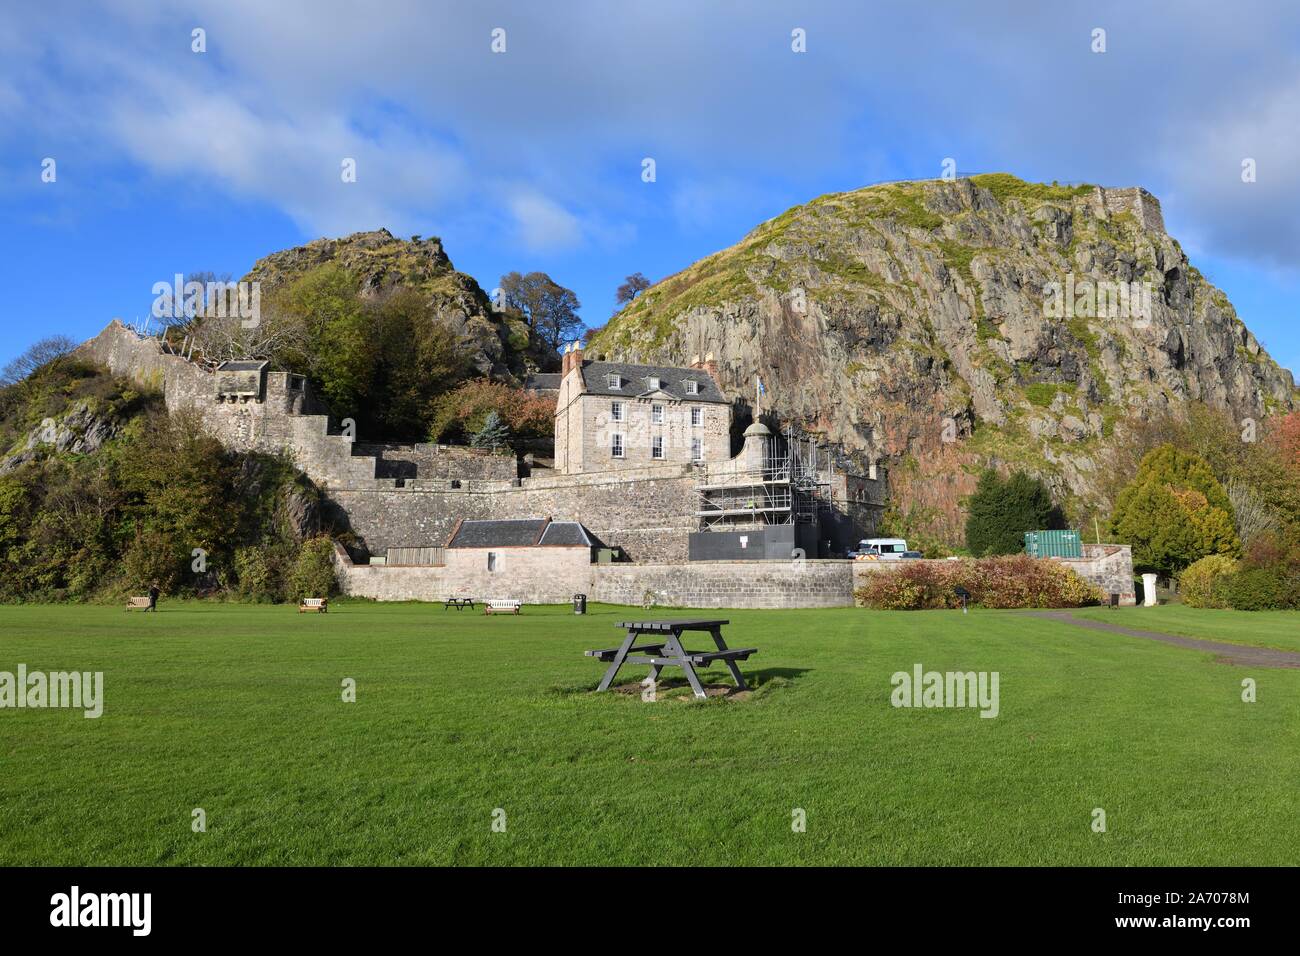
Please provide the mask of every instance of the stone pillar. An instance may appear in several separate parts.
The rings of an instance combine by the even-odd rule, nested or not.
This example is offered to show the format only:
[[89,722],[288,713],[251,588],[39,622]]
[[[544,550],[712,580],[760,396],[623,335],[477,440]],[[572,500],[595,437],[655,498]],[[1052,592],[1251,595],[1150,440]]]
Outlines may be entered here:
[[1145,573],[1142,575],[1144,596],[1144,606],[1149,607],[1157,606],[1157,598],[1156,589],[1157,575],[1153,573]]

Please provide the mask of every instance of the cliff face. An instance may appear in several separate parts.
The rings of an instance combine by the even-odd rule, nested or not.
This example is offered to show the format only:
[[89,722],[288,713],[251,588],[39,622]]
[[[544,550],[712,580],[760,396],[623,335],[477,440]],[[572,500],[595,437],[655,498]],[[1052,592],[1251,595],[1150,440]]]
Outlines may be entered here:
[[472,277],[456,271],[439,238],[398,239],[383,228],[338,239],[321,238],[305,245],[273,253],[257,261],[243,280],[260,281],[263,297],[319,265],[336,264],[359,277],[362,297],[376,297],[398,288],[414,288],[427,298],[436,320],[448,326],[466,345],[479,372],[501,378],[521,380],[528,370],[556,365],[559,359],[531,339],[528,324],[516,316],[494,312],[488,296]]
[[898,505],[934,511],[936,532],[952,539],[957,527],[957,500],[973,488],[973,472],[984,463],[1024,466],[1046,478],[1062,497],[1088,500],[1101,451],[1122,438],[1123,418],[1200,401],[1246,419],[1297,407],[1293,378],[1264,352],[1221,291],[1208,283],[1164,229],[1158,201],[1144,190],[1034,185],[1000,173],[960,180],[887,184],[818,198],[759,226],[736,244],[649,288],[593,337],[586,351],[622,359],[684,363],[712,351],[731,394],[753,398],[757,374],[767,388],[762,407],[863,455],[888,460]]

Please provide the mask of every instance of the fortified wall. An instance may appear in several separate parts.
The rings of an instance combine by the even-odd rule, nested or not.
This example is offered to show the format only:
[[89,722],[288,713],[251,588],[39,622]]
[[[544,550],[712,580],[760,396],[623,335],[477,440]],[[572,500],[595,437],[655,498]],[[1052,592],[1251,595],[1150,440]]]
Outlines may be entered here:
[[[605,473],[559,475],[546,469],[520,479],[514,456],[455,446],[354,441],[342,434],[302,377],[268,371],[257,395],[221,399],[217,372],[174,353],[158,338],[146,338],[116,320],[78,349],[82,355],[147,388],[162,389],[169,413],[191,411],[229,449],[287,455],[342,512],[361,545],[357,552],[383,555],[388,548],[422,548],[444,544],[458,519],[553,517],[580,521],[607,545],[620,549],[635,562],[687,562],[689,535],[699,527],[695,516],[698,469],[686,464],[659,464]],[[854,481],[858,483],[843,489],[846,514],[838,519],[870,532],[884,505],[884,481]]]
[[[341,547],[336,549],[336,571],[342,593],[384,601],[440,601],[462,592],[478,600],[504,596],[533,604],[567,603],[576,592],[586,594],[591,601],[638,606],[649,596],[659,606],[706,608],[802,608],[851,606],[853,602],[853,563],[845,560],[695,562],[688,564],[581,563],[547,558],[545,567],[528,567],[504,580],[465,567],[439,566],[391,567],[356,565]],[[511,557],[515,568],[525,557]]]
[[[576,593],[587,594],[591,601],[638,606],[647,596],[660,606],[700,608],[791,608],[846,607],[855,604],[854,591],[872,574],[893,573],[914,561],[789,560],[785,561],[710,561],[689,563],[601,564],[546,559],[546,565],[501,579],[460,566],[381,567],[354,564],[342,547],[336,549],[336,570],[342,593],[384,601],[439,601],[461,592],[479,599],[507,597],[537,604],[565,603]],[[1127,545],[1084,545],[1084,557],[1061,561],[1108,594],[1119,593],[1121,606],[1135,605],[1131,550]],[[514,561],[541,559],[524,548]]]

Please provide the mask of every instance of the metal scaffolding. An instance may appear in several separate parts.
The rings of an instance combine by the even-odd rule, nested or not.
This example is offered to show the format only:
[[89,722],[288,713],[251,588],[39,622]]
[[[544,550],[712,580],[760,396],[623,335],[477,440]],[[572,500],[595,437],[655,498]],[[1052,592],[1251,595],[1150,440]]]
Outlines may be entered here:
[[817,524],[823,511],[830,511],[830,476],[822,473],[823,465],[833,467],[829,456],[820,456],[815,441],[796,436],[788,428],[785,436],[775,435],[768,441],[762,469],[704,479],[697,485],[697,515],[701,531],[727,531],[754,530],[768,525]]

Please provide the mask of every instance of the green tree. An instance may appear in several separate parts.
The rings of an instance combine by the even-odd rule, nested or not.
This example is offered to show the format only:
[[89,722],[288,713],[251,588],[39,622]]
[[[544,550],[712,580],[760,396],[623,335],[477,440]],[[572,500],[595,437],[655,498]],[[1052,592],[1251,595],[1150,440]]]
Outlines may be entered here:
[[546,347],[558,352],[565,343],[577,337],[584,326],[577,314],[581,306],[574,292],[559,285],[545,273],[533,272],[525,275],[512,271],[501,278],[501,287],[507,308],[519,311]]
[[1004,481],[992,469],[982,472],[969,503],[966,530],[966,545],[974,556],[1013,554],[1024,550],[1024,532],[1064,527],[1063,516],[1052,500],[1050,492],[1041,481],[1018,471]]
[[488,415],[482,427],[473,437],[471,441],[472,446],[482,448],[495,448],[509,445],[511,437],[509,429],[496,410],[492,410]]
[[1240,544],[1233,526],[1232,507],[1225,491],[1201,457],[1166,444],[1154,449],[1143,458],[1133,480],[1119,492],[1111,522],[1111,533],[1119,540],[1132,545],[1135,570],[1172,575],[1209,554],[1240,555]]
[[642,273],[636,272],[626,277],[625,281],[616,289],[616,303],[620,306],[632,301],[642,292],[649,288],[651,283]]

